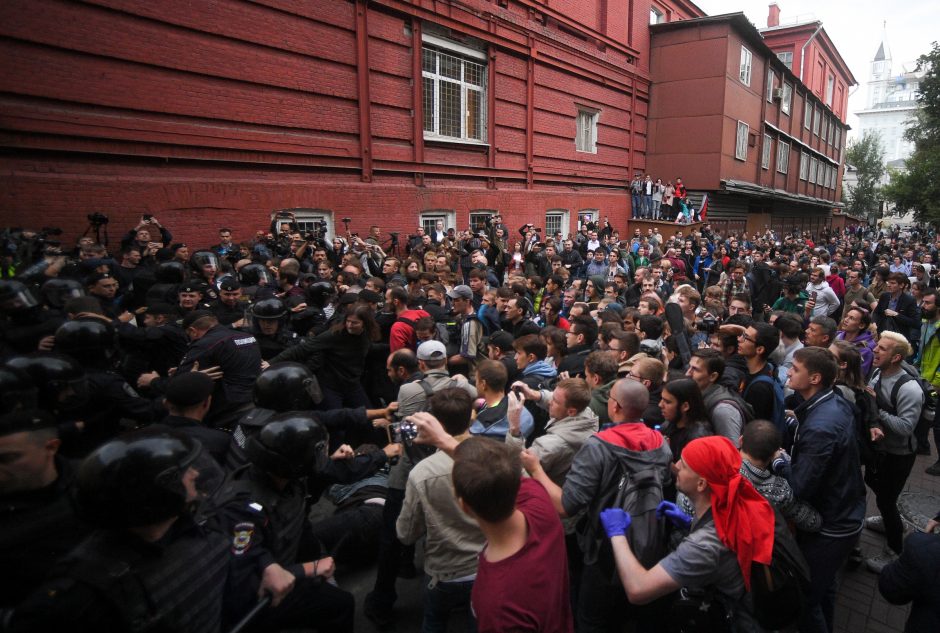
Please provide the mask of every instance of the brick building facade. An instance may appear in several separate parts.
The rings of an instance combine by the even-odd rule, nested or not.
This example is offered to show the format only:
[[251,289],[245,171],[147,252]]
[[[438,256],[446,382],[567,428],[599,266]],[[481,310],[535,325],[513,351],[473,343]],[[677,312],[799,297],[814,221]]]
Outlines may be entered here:
[[[651,71],[654,78],[647,169],[681,176],[689,189],[709,196],[709,218],[717,228],[761,232],[766,227],[782,230],[817,230],[831,223],[831,210],[841,208],[841,174],[846,136],[844,100],[835,111],[796,75],[741,12],[652,26]],[[839,85],[851,85],[855,80],[846,68],[839,73]]]
[[325,220],[331,232],[342,229],[341,218],[350,217],[352,231],[364,231],[373,223],[404,235],[438,218],[461,230],[491,211],[500,211],[511,228],[529,222],[567,232],[575,229],[580,215],[607,216],[623,229],[629,204],[626,187],[634,172],[646,170],[650,89],[650,22],[679,20],[704,15],[693,3],[683,0],[463,0],[459,2],[407,0],[258,1],[110,0],[9,0],[0,5],[0,148],[0,225],[62,226],[69,240],[82,232],[88,212],[109,214],[112,239],[146,213],[155,215],[182,240],[209,244],[222,224],[233,228],[236,239],[247,239],[279,210],[293,209],[303,221]]

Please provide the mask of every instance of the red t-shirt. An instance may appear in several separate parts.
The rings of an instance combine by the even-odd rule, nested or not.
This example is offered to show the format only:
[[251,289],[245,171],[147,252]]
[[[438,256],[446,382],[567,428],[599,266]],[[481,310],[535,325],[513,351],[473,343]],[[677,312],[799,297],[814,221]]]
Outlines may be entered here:
[[486,547],[480,555],[478,571],[472,592],[471,603],[476,618],[478,633],[497,633],[527,631],[536,631],[548,633],[569,633],[573,631],[573,620],[570,607],[568,573],[564,534],[560,520],[545,489],[537,481],[527,478],[522,480],[515,507],[525,515],[528,526],[528,537],[524,547],[510,557],[494,563],[485,560]]

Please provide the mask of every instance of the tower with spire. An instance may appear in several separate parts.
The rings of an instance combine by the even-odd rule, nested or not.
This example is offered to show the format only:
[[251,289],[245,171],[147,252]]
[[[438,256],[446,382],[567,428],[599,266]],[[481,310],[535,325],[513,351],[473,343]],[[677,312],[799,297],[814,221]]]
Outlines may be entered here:
[[881,41],[871,61],[864,110],[855,113],[859,118],[858,128],[855,132],[859,139],[866,133],[877,133],[880,137],[887,165],[896,169],[903,168],[903,160],[910,156],[914,146],[904,138],[904,132],[917,108],[916,98],[922,74],[909,70],[906,66],[913,68],[913,64],[894,64],[888,41],[886,22],[883,22]]

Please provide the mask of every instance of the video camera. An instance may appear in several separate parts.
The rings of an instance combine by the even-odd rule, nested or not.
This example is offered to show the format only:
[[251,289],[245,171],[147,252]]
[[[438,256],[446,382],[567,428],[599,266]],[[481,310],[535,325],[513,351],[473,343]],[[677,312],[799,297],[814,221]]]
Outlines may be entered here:
[[98,227],[106,225],[109,223],[109,217],[103,213],[97,212],[93,212],[95,213],[88,214],[87,218],[90,224],[94,227]]

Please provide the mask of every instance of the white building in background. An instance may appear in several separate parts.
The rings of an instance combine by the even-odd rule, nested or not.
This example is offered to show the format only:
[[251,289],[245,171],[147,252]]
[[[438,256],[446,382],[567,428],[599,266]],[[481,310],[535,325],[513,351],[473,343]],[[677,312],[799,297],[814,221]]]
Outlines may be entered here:
[[871,63],[868,83],[865,109],[855,113],[859,118],[859,126],[857,132],[859,139],[867,132],[877,132],[881,138],[886,163],[908,158],[913,151],[913,144],[904,138],[904,133],[910,123],[917,106],[916,99],[923,73],[914,73],[915,64],[911,63],[894,66],[886,36],[879,47]]
[[[903,168],[904,161],[913,153],[914,145],[903,136],[911,122],[918,106],[916,100],[923,74],[914,71],[914,62],[894,65],[885,33],[870,66],[865,109],[855,113],[858,117],[858,126],[853,135],[858,140],[868,133],[875,133],[880,137],[886,168],[897,171]],[[843,181],[844,190],[853,186],[847,167]],[[889,172],[885,173],[883,184],[889,182]]]

